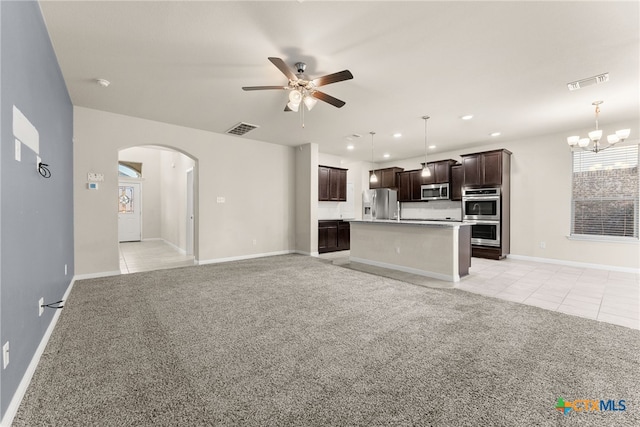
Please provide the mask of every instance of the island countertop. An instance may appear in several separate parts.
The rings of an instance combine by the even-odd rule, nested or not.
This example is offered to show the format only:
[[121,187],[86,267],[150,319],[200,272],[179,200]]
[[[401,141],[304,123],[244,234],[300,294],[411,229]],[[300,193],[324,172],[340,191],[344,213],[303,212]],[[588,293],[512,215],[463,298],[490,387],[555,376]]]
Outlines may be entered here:
[[451,282],[459,282],[461,277],[468,274],[471,261],[471,226],[474,222],[403,220],[350,220],[350,261],[421,275]]
[[351,223],[378,224],[390,225],[390,224],[419,226],[432,227],[447,227],[445,228],[468,226],[475,224],[475,221],[453,221],[431,220],[409,220],[381,219],[376,220],[347,220]]

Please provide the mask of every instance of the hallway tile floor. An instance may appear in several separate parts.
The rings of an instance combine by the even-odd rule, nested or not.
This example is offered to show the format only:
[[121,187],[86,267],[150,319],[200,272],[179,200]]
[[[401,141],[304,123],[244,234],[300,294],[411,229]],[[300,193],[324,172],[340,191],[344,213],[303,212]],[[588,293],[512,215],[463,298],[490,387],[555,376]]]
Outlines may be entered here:
[[173,246],[162,240],[147,240],[138,242],[124,242],[119,244],[120,264],[120,270],[122,274],[178,267],[191,266],[195,264],[194,256],[188,256],[181,253]]

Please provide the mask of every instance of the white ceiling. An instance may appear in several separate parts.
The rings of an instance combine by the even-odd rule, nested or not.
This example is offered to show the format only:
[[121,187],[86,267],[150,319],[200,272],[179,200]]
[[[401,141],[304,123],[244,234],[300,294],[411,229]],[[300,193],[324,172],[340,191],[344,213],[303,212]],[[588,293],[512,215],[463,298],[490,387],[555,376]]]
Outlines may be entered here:
[[[500,139],[511,141],[537,135],[584,129],[593,125],[593,100],[603,100],[599,124],[606,130],[607,123],[639,119],[640,42],[639,3],[606,1],[584,2],[524,2],[330,1],[70,1],[41,1],[41,7],[73,104],[91,108],[222,133],[241,121],[261,126],[243,137],[292,146],[310,142],[318,143],[321,152],[361,160],[371,160],[371,131],[375,131],[375,161],[383,161],[382,153],[390,153],[390,160],[424,155],[424,115],[432,116],[428,123],[429,144],[438,145],[434,152],[468,147],[492,141],[491,132],[501,131]],[[304,130],[299,113],[284,112],[288,91],[242,91],[241,86],[286,85],[287,79],[266,57],[280,57],[290,66],[299,61],[307,62],[306,75],[317,77],[349,68],[355,79],[324,86],[321,90],[347,103],[339,109],[322,102],[304,116]],[[608,72],[611,81],[569,92],[566,83]],[[96,84],[97,77],[111,81],[107,89]],[[471,121],[459,120],[465,114],[475,115]],[[356,144],[352,152],[345,150],[349,142]],[[638,127],[631,130],[637,138]]]

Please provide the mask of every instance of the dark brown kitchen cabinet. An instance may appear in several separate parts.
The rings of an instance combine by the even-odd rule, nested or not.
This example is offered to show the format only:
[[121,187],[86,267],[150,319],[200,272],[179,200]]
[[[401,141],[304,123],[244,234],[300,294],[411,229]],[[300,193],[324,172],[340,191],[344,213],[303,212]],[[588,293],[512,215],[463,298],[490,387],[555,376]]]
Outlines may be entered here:
[[461,164],[459,165],[455,165],[451,167],[450,186],[450,190],[451,200],[458,201],[462,200],[462,189],[464,178],[464,172]]
[[422,184],[433,184],[450,183],[450,170],[453,164],[454,165],[458,163],[454,160],[449,159],[447,160],[426,163],[431,173],[430,177],[422,177]]
[[404,202],[413,201],[421,201],[421,186],[423,182],[423,177],[421,176],[422,170],[421,170],[405,171],[398,174],[399,180],[398,197],[398,201]]
[[503,182],[509,178],[508,175],[510,168],[510,158],[511,152],[504,149],[499,150],[462,155],[462,164],[464,179],[464,186],[474,187],[493,186],[500,186]]
[[347,169],[336,168],[325,166],[318,166],[318,201],[346,201]]
[[332,252],[346,250],[350,249],[350,226],[349,222],[338,220],[322,220],[318,222],[318,252],[321,253]]
[[374,171],[376,175],[378,180],[376,183],[369,183],[369,189],[386,188],[390,188],[394,189],[398,188],[397,174],[405,169],[394,167],[389,167],[391,168],[378,169],[373,171],[369,171],[369,178]]

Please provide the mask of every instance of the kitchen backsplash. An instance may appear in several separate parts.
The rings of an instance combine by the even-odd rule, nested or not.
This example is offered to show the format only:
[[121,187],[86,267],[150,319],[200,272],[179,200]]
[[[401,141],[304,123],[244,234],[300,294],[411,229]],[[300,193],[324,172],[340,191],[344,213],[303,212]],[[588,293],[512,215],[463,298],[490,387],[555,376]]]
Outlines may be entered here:
[[436,201],[422,202],[401,202],[401,219],[437,220],[446,220],[461,221],[462,217],[462,205],[460,201],[440,200],[434,200]]
[[341,219],[355,219],[354,198],[354,188],[353,183],[347,182],[347,202],[318,201],[318,220]]

